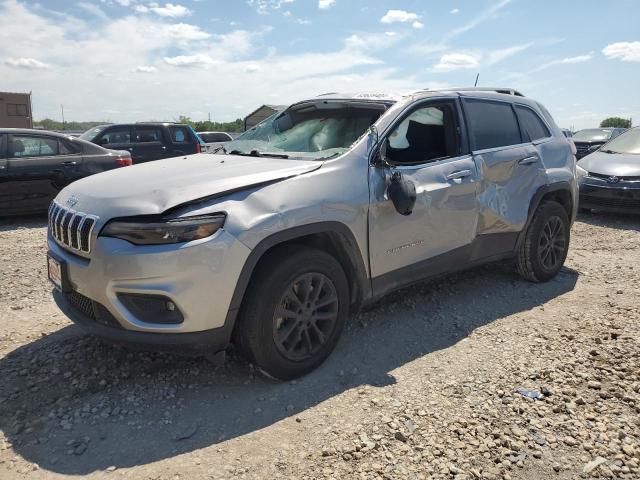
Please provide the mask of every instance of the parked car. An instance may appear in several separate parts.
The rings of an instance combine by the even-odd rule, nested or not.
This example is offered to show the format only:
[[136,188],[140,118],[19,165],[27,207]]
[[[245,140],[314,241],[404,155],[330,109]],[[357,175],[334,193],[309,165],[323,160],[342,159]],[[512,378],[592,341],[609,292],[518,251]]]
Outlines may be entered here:
[[573,136],[573,132],[571,130],[562,128],[561,130],[565,137],[570,138],[574,137]]
[[[297,378],[321,364],[334,348],[350,313],[391,291],[432,276],[500,259],[513,259],[522,277],[535,283],[550,280],[560,271],[568,250],[571,224],[577,207],[575,160],[569,143],[542,104],[510,90],[426,90],[398,98],[381,95],[326,95],[299,102],[226,145],[226,154],[200,155],[134,166],[127,174],[112,172],[77,182],[60,193],[51,207],[48,240],[49,277],[59,291],[54,296],[63,312],[90,332],[111,340],[150,344],[157,348],[192,348],[210,354],[223,351],[231,341],[266,374],[281,379]],[[91,219],[90,229],[78,230],[80,248],[65,237],[70,201],[78,216]]]
[[78,179],[94,174],[119,167],[131,165],[132,161],[129,152],[111,150],[62,134],[40,130],[0,128],[0,216],[46,212],[49,205],[61,189]]
[[230,141],[234,139],[229,133],[223,132],[212,132],[206,131],[208,132],[199,132],[197,133],[204,143],[220,143]]
[[580,159],[587,155],[596,151],[607,142],[612,139],[623,133],[626,130],[622,128],[595,128],[593,129],[585,129],[578,131],[573,134],[572,138],[577,150],[576,158]]
[[174,123],[152,123],[116,124],[98,126],[88,130],[80,136],[80,138],[105,147],[109,148],[129,151],[135,164],[161,159],[200,153],[202,149],[201,141],[196,133],[189,125]]
[[207,153],[215,153],[227,142],[233,140],[233,137],[229,134],[225,132],[198,132],[198,135],[202,140],[204,142],[203,151]]
[[610,211],[633,213],[640,213],[640,127],[635,127],[618,136],[601,147],[599,151],[589,155],[578,162],[577,167],[580,191],[580,208],[585,210],[594,209]]

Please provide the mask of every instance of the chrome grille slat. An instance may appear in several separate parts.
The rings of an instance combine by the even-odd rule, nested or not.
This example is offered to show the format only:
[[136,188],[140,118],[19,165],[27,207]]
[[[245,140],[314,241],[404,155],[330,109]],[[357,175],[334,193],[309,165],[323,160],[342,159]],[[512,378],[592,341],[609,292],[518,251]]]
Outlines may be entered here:
[[48,218],[49,230],[53,238],[60,244],[68,249],[86,253],[91,252],[91,236],[98,217],[73,210],[65,208],[53,201],[48,212]]

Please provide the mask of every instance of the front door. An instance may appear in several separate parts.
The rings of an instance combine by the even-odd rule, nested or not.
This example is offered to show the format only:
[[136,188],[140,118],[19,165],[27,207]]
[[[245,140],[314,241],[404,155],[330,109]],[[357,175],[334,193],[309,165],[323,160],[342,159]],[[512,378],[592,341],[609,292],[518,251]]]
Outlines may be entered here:
[[[456,99],[446,100],[431,100],[418,104],[404,114],[381,140],[386,143],[386,159],[389,167],[370,166],[370,216],[369,221],[370,255],[374,294],[378,294],[419,279],[464,265],[468,261],[470,246],[476,235],[477,215],[476,185],[478,176],[473,158],[467,150],[459,103]],[[412,213],[406,216],[398,213],[386,194],[391,175],[398,174],[415,185],[417,197]]]

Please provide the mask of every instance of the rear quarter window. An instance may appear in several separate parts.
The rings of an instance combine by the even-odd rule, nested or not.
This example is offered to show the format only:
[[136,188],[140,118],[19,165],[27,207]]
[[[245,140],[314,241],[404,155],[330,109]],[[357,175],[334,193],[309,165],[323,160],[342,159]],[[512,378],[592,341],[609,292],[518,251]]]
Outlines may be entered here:
[[520,144],[522,142],[520,131],[514,111],[510,103],[486,100],[464,99],[465,112],[469,125],[472,146],[473,150],[481,150]]
[[177,143],[187,143],[191,141],[191,137],[187,128],[183,127],[169,127],[170,134],[171,136],[172,142]]
[[515,107],[522,132],[525,141],[535,141],[540,139],[547,138],[551,136],[549,129],[534,111],[527,107],[516,105]]

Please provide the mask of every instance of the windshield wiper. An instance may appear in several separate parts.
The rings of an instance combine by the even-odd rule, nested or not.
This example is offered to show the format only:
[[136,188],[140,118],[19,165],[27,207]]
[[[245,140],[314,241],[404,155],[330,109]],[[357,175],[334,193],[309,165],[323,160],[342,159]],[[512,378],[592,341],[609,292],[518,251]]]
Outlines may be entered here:
[[264,157],[277,158],[288,159],[290,155],[273,153],[264,152],[260,152],[257,150],[251,150],[249,153],[238,150],[233,150],[227,153],[234,155],[248,156],[257,157]]
[[601,150],[601,152],[609,154],[616,154],[621,153],[616,151],[615,151],[607,149],[605,150]]

